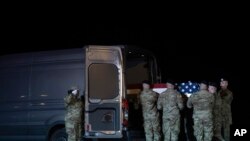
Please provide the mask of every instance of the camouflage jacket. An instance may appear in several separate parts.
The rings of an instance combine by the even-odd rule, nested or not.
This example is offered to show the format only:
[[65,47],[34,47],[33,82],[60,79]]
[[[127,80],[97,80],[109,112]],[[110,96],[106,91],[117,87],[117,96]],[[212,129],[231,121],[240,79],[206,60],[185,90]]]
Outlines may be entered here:
[[232,124],[232,120],[231,107],[231,103],[233,99],[233,94],[230,90],[226,89],[227,90],[221,90],[218,92],[221,97],[222,105],[221,109],[222,117],[223,121],[228,122],[230,124]]
[[151,90],[146,90],[148,91],[143,90],[140,95],[140,100],[142,107],[143,115],[144,119],[146,119],[159,118],[159,114],[157,108],[157,104],[158,94]]
[[214,106],[213,111],[214,119],[219,122],[222,117],[222,112],[221,114],[222,110],[222,101],[220,96],[219,93],[215,92],[217,93],[214,93]]
[[171,120],[171,117],[174,118],[179,116],[180,114],[180,110],[182,110],[184,108],[183,103],[183,101],[180,93],[173,89],[171,89],[169,88],[159,96],[157,104],[157,108],[160,110],[163,110],[163,118],[170,118]]
[[194,108],[193,115],[194,118],[199,117],[197,118],[208,119],[206,118],[212,119],[213,115],[214,101],[214,95],[210,93],[206,90],[201,90],[193,94],[188,98],[187,105],[188,108]]
[[83,104],[80,98],[78,98],[75,96],[71,94],[68,95],[64,98],[66,110],[66,116],[78,117],[82,115],[83,105]]

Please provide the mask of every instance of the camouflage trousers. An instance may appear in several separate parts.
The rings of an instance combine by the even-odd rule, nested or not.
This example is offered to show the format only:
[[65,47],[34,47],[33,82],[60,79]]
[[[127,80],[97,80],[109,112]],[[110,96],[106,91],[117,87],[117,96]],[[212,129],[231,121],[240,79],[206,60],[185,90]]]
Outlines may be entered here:
[[213,123],[212,119],[206,119],[194,118],[194,134],[196,138],[197,141],[212,141],[213,133]]
[[222,133],[221,130],[222,127],[221,120],[217,119],[214,119],[213,125],[214,129],[213,128],[214,133],[214,137],[220,140],[220,141],[224,141],[224,140],[221,133]]
[[146,141],[159,141],[161,140],[161,136],[160,133],[161,127],[158,119],[156,118],[152,118],[154,119],[147,119],[145,120],[144,118],[144,129],[145,133]]
[[178,117],[176,117],[172,119],[165,118],[167,119],[163,119],[163,129],[164,141],[178,141],[178,137],[180,132],[180,118]]
[[222,123],[223,134],[224,136],[225,141],[230,141],[230,124],[226,122]]
[[82,129],[81,122],[79,121],[73,121],[69,120],[68,122],[66,119],[65,124],[66,132],[68,135],[68,141],[81,141],[81,135]]

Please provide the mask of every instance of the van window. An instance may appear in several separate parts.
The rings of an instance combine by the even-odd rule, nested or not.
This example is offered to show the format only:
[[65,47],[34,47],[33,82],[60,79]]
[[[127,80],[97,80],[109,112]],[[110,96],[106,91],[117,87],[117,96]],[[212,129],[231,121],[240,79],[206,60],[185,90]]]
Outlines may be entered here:
[[91,64],[88,69],[89,75],[88,84],[89,82],[89,98],[94,99],[112,99],[118,96],[119,92],[119,88],[118,83],[119,85],[118,72],[118,68],[113,64]]

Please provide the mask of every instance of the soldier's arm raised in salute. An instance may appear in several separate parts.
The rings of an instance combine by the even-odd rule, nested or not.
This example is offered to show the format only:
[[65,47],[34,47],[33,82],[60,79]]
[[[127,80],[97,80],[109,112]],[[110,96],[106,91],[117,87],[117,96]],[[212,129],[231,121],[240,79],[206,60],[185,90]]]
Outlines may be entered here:
[[65,104],[66,107],[72,103],[73,101],[73,95],[71,94],[69,94],[64,98]]

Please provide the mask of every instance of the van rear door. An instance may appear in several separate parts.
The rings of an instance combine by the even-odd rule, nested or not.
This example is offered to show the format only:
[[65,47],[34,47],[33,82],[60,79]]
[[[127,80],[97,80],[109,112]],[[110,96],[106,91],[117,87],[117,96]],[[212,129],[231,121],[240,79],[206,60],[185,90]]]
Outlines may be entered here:
[[122,56],[121,47],[117,46],[86,46],[86,73],[85,109],[85,138],[122,138],[122,123],[123,119],[122,110],[122,99],[124,95],[124,81],[122,60]]

